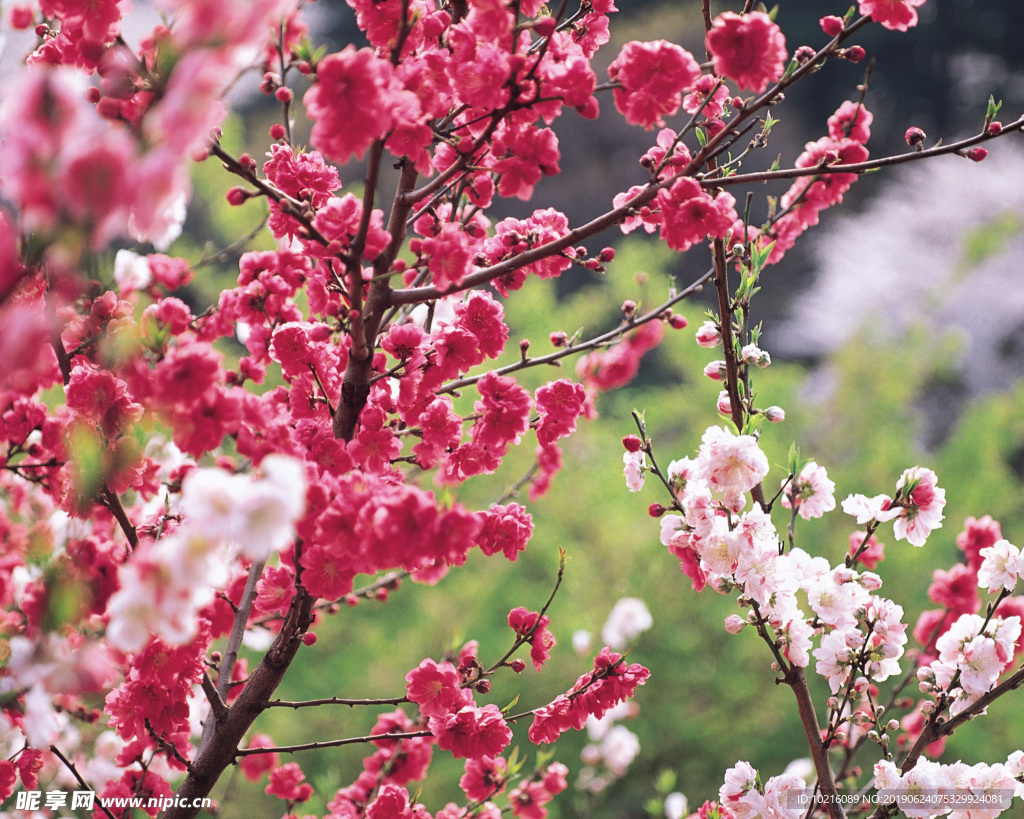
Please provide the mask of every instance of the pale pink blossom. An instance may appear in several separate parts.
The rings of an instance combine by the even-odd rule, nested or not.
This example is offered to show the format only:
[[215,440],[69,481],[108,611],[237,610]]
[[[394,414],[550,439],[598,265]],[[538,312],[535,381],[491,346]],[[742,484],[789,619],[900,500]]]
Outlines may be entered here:
[[731,614],[725,618],[725,630],[730,634],[735,635],[740,633],[747,625],[747,621],[738,614]]
[[[736,435],[721,427],[710,427],[704,434],[698,457],[712,493],[720,493],[728,499],[735,499],[749,491],[761,481],[770,470],[767,458],[757,445],[756,439],[748,435]],[[727,506],[734,507],[727,499]]]
[[609,615],[602,630],[602,638],[606,644],[617,650],[623,649],[640,634],[650,629],[653,624],[653,619],[645,603],[638,598],[626,597],[617,601]]
[[809,461],[782,494],[781,502],[784,508],[795,508],[800,517],[806,520],[822,517],[825,513],[835,509],[835,484],[828,478],[826,470],[814,461]]
[[712,348],[721,343],[721,337],[720,332],[716,324],[710,321],[705,321],[696,332],[696,339],[699,346],[706,348]]
[[844,567],[839,567],[809,586],[807,590],[808,604],[823,622],[839,629],[850,629],[856,624],[858,609],[866,604],[869,596],[867,591],[858,583],[854,581],[854,573]]
[[978,586],[986,589],[991,594],[1001,587],[1007,591],[1013,590],[1021,573],[1024,572],[1024,560],[1018,548],[1003,538],[991,546],[980,550],[980,555],[984,558],[978,572]]
[[627,487],[631,492],[639,492],[643,487],[645,479],[646,461],[646,455],[641,449],[636,452],[630,452],[628,451],[623,453],[624,473],[626,481]]
[[719,791],[719,799],[723,804],[728,805],[738,800],[752,789],[756,788],[758,774],[751,764],[745,761],[739,761],[731,768],[726,771],[724,777],[724,782]]
[[942,510],[945,505],[945,490],[937,486],[937,477],[933,471],[920,467],[914,467],[905,471],[897,483],[898,497],[903,497],[905,487],[914,487],[904,499],[907,505],[902,508],[894,523],[894,532],[897,539],[905,539],[916,547],[922,547],[931,531],[940,527],[943,519]]
[[878,495],[871,498],[858,494],[851,494],[842,503],[842,508],[845,513],[855,517],[857,523],[862,525],[874,521],[882,521],[891,520],[899,514],[900,510],[891,508],[892,499],[885,495]]

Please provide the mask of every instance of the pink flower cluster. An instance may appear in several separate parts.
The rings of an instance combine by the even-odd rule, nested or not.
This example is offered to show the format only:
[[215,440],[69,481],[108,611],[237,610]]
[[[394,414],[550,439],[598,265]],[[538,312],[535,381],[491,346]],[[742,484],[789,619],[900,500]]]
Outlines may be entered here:
[[[761,246],[774,242],[769,262],[773,264],[781,260],[803,232],[817,224],[822,210],[842,202],[843,196],[857,178],[857,174],[826,172],[796,179],[782,198],[783,214],[760,238]],[[869,154],[865,145],[870,136],[870,126],[873,116],[861,102],[845,101],[828,120],[829,135],[807,145],[795,163],[796,167],[810,169],[858,163],[868,159]]]
[[534,712],[534,720],[529,730],[529,739],[536,744],[553,742],[563,733],[571,728],[581,731],[590,716],[600,719],[609,709],[633,696],[637,687],[644,684],[650,675],[649,671],[640,664],[626,664],[622,656],[605,646],[595,659],[593,671],[581,676],[570,690],[550,703]]
[[897,483],[897,492],[894,499],[882,494],[871,498],[861,495],[852,495],[842,502],[843,511],[855,517],[859,525],[874,521],[882,522],[893,520],[895,537],[900,540],[905,539],[917,548],[923,546],[929,535],[935,528],[940,528],[945,504],[945,491],[937,485],[937,477],[933,471],[920,467],[915,467],[905,471]]

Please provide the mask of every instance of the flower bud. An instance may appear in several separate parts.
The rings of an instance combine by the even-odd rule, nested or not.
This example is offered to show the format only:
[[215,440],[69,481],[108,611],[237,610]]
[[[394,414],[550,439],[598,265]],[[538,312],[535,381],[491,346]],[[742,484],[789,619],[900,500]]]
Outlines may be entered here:
[[854,45],[839,51],[839,57],[855,64],[861,62],[867,54],[863,47]]
[[717,409],[720,414],[728,416],[732,414],[731,401],[728,392],[724,390],[720,392],[717,402]]
[[518,674],[523,672],[525,670],[526,666],[525,662],[521,659],[516,659],[511,661],[510,666],[513,671]]
[[785,420],[785,412],[781,407],[772,405],[761,412],[770,423],[778,423]]
[[482,694],[486,694],[490,691],[491,685],[489,681],[485,679],[475,682],[474,688],[477,692]]
[[636,314],[637,306],[636,302],[632,300],[625,300],[621,306],[621,310],[624,316],[628,318],[632,318]]
[[280,123],[274,123],[269,130],[270,138],[276,141],[284,139],[286,136],[286,128]]
[[291,89],[285,87],[281,87],[276,90],[275,95],[276,100],[281,103],[291,103],[293,96]]
[[699,346],[706,348],[712,348],[718,345],[722,339],[718,328],[714,322],[707,321],[697,330],[696,339]]
[[527,339],[522,339],[519,343],[519,348],[521,356],[525,358],[529,349],[530,345],[530,341]]
[[233,206],[238,206],[242,204],[254,195],[254,194],[240,187],[233,187],[226,193],[226,198],[229,204]]
[[795,51],[793,56],[800,64],[804,64],[813,58],[816,53],[815,49],[805,45],[800,47]]
[[316,633],[312,632],[307,632],[302,635],[302,641],[304,645],[309,646],[314,645],[317,641],[317,637]]
[[971,148],[966,154],[967,158],[975,162],[980,162],[986,158],[989,152],[986,149],[979,146]]
[[551,332],[549,339],[553,347],[560,348],[566,346],[568,342],[568,335],[564,332],[561,331]]
[[642,447],[641,439],[636,435],[627,435],[622,438],[622,443],[626,451],[634,453],[639,451]]
[[830,37],[834,37],[840,34],[844,29],[844,22],[842,18],[833,15],[829,15],[820,19],[819,23],[824,33]]
[[534,21],[533,25],[533,29],[538,36],[543,37],[549,37],[555,32],[556,26],[556,22],[554,18],[548,16],[546,17],[541,17]]
[[668,322],[671,327],[676,330],[683,329],[688,325],[687,319],[681,314],[672,313],[668,318]]
[[714,381],[721,381],[725,379],[727,374],[727,367],[725,361],[715,361],[707,364],[703,371],[705,376]]
[[657,503],[649,505],[648,515],[654,518],[660,518],[667,511],[666,507]]
[[725,618],[724,624],[725,626],[725,630],[730,634],[734,635],[738,634],[746,627],[747,623],[745,619],[736,614],[732,614]]
[[1001,123],[997,121],[989,123],[986,131],[989,135],[994,136],[998,135],[1002,133],[1003,127]]
[[912,126],[905,131],[905,139],[909,147],[921,150],[926,139],[926,134],[921,128]]

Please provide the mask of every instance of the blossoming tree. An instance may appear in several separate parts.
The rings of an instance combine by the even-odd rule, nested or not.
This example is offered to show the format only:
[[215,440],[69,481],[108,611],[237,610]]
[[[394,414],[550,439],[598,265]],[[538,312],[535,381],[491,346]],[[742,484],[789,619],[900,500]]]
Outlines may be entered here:
[[[750,0],[714,17],[705,1],[706,55],[663,40],[626,43],[601,83],[590,62],[607,39],[612,0],[546,7],[537,0],[349,0],[369,45],[328,54],[310,44],[301,0],[159,0],[166,21],[129,43],[124,0],[41,0],[9,9],[12,27],[35,30],[39,42],[5,93],[0,172],[0,344],[6,361],[0,404],[5,660],[0,797],[62,785],[99,792],[94,815],[123,816],[112,797],[152,797],[149,815],[191,816],[233,765],[292,808],[312,793],[298,762],[279,763],[281,752],[363,744],[364,772],[329,800],[330,816],[386,818],[545,816],[547,803],[566,786],[566,766],[510,751],[513,724],[529,720],[528,743],[544,745],[631,699],[649,671],[606,646],[561,697],[512,709],[487,701],[492,676],[544,665],[554,645],[547,603],[508,612],[508,642],[424,658],[386,699],[283,703],[274,696],[298,652],[315,652],[317,621],[408,580],[434,584],[475,550],[513,563],[531,539],[532,515],[512,494],[481,510],[457,501],[462,483],[497,470],[514,447],[532,447],[534,466],[519,485],[538,503],[561,467],[560,444],[594,408],[597,393],[627,384],[666,331],[687,325],[672,307],[707,284],[717,293],[718,311],[695,335],[698,345],[723,351],[704,373],[722,383],[722,424],[706,430],[699,453],[661,468],[645,424],[624,439],[627,483],[635,490],[652,473],[665,487],[660,536],[696,587],[738,593],[742,612],[726,621],[728,631],[755,630],[777,677],[792,688],[814,766],[813,784],[789,773],[762,780],[747,761],[725,772],[719,804],[701,807],[701,816],[796,816],[805,811],[789,797],[809,789],[831,817],[850,788],[991,792],[1018,788],[1023,755],[971,766],[928,761],[946,735],[1024,679],[1013,666],[1024,609],[1011,594],[1024,563],[991,520],[973,521],[962,541],[968,559],[935,588],[940,608],[919,622],[921,703],[903,725],[913,743],[897,758],[877,686],[905,672],[903,608],[879,594],[880,527],[918,547],[941,522],[945,494],[928,468],[908,468],[891,496],[850,496],[841,507],[863,527],[839,567],[796,546],[795,521],[834,510],[833,487],[823,467],[794,457],[777,493],[767,489],[768,462],[756,443],[764,421],[782,421],[783,409],[757,405],[753,372],[771,363],[748,316],[759,278],[866,171],[952,153],[982,161],[987,141],[1021,129],[1024,119],[1000,125],[994,102],[975,137],[931,146],[919,128],[906,132],[911,152],[870,160],[867,85],[821,125],[828,132],[787,166],[744,172],[767,145],[783,93],[813,71],[865,57],[855,34],[871,24],[906,33],[925,0],[860,0],[858,9],[822,19],[820,43],[791,50],[779,25]],[[678,252],[710,250],[709,271],[650,307],[626,301],[620,326],[595,337],[551,333],[551,351],[507,350],[506,303],[575,266],[602,271],[614,262],[608,231],[644,229]],[[497,197],[530,202],[539,179],[560,173],[555,121],[567,108],[594,119],[603,91],[628,123],[657,133],[639,165],[637,185],[615,196],[604,215],[577,226],[551,207],[492,223],[487,214]],[[200,314],[178,294],[196,273],[186,259],[164,255],[186,216],[192,163],[207,160],[195,172],[237,176],[229,203],[263,200],[275,250],[242,254],[236,285]],[[259,730],[261,713],[283,704],[297,708],[348,705],[382,710],[370,735],[281,747]],[[255,64],[281,109],[260,160],[228,151],[219,140],[225,93]],[[406,786],[427,776],[435,748],[465,762],[461,804],[417,805]],[[792,184],[759,225],[731,191],[778,178]],[[526,390],[518,373],[574,357],[578,373]],[[304,74],[312,151],[292,139],[297,80]],[[821,723],[804,674],[813,661],[831,690]],[[857,782],[851,761],[874,742],[874,780]],[[362,162],[362,190],[343,190],[336,166]],[[246,353],[230,370],[215,342],[238,337]],[[263,636],[264,650],[250,666],[238,652]],[[950,801],[903,810],[922,816],[951,811]],[[385,163],[399,171],[393,188],[382,194]],[[774,527],[779,506],[791,511],[785,536]],[[978,587],[994,596],[982,614]]]

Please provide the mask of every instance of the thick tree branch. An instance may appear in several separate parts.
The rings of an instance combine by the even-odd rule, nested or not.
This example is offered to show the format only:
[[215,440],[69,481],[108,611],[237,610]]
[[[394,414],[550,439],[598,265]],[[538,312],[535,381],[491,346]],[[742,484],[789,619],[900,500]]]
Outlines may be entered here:
[[825,799],[826,808],[831,819],[844,819],[845,815],[838,802],[838,794],[828,755],[828,749],[822,742],[820,728],[803,668],[792,666],[784,678],[784,682],[791,687],[796,698],[800,716],[818,781],[818,787]]
[[[249,678],[239,695],[222,720],[217,723],[211,739],[202,752],[198,753],[192,763],[193,768],[175,794],[181,804],[194,804],[194,800],[208,796],[222,773],[237,757],[239,744],[259,714],[264,711],[271,696],[278,686],[302,643],[302,636],[312,622],[311,612],[313,600],[301,586],[292,601],[288,614],[277,637]],[[190,819],[198,814],[199,808],[172,807],[164,815],[166,819]]]

